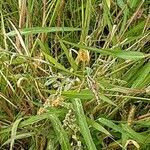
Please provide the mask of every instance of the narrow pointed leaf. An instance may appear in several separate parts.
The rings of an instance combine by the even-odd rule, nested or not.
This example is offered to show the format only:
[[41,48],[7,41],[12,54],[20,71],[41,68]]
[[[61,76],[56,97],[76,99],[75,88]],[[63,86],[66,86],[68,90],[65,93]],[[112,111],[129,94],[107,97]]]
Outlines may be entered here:
[[[27,35],[31,34],[46,33],[59,32],[63,32],[70,31],[71,32],[76,31],[80,31],[81,29],[80,28],[66,27],[33,27],[31,28],[27,28],[21,29],[19,30],[21,35]],[[9,32],[5,35],[10,36],[16,36],[17,35],[16,31],[12,31],[10,32]]]
[[75,98],[73,101],[73,105],[77,119],[77,120],[80,130],[81,133],[84,138],[85,143],[86,143],[88,150],[96,150],[96,148],[90,132],[88,125],[86,121],[86,119],[83,109],[82,104],[79,98]]
[[51,115],[48,117],[50,117],[52,124],[58,138],[59,142],[61,146],[61,149],[64,150],[71,150],[71,145],[70,147],[68,136],[64,129],[63,129],[62,125],[60,121],[56,115]]

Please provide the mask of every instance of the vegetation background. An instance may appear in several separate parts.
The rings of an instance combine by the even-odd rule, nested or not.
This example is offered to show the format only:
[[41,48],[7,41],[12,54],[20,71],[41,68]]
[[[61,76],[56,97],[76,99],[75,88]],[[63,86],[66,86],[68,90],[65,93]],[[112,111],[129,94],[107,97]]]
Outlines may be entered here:
[[0,5],[0,76],[0,149],[3,150],[74,150],[101,150],[99,149],[114,150],[126,149],[131,150],[150,150],[150,0],[1,0]]

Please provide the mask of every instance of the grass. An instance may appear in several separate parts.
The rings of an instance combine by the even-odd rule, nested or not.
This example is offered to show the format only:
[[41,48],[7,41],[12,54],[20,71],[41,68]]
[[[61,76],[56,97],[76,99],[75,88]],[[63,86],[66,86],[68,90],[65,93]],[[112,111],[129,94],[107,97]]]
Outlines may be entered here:
[[150,37],[150,18],[149,1],[131,0],[127,1],[123,0],[67,0],[44,0],[40,1],[36,0],[23,0],[21,1],[1,0],[0,7],[0,22],[1,26],[0,43],[0,143],[0,149],[5,150],[9,149],[12,150],[26,149],[31,150],[97,150],[101,149],[114,150],[126,149],[135,150],[150,150],[150,114],[149,110],[150,96],[150,45],[149,41]]

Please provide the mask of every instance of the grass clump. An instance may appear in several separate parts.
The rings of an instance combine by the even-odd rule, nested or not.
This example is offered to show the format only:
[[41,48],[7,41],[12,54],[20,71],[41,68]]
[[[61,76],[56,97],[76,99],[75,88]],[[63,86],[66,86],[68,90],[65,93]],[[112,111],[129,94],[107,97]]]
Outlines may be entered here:
[[150,133],[149,129],[150,121],[149,103],[150,99],[150,49],[149,47],[150,29],[149,1],[131,0],[127,1],[123,0],[109,1],[111,0],[53,0],[49,1],[27,0],[18,1],[2,0],[0,4],[1,23],[0,46],[0,145],[0,149],[15,149],[56,150],[60,149],[65,150],[83,150],[110,149],[114,150],[125,149],[137,149],[146,150],[150,149],[150,143],[149,139]]

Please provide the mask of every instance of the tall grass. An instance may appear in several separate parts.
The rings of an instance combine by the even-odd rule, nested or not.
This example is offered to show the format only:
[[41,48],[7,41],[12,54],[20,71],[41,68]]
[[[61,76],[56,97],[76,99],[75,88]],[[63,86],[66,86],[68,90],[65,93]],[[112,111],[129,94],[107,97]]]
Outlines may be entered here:
[[150,18],[149,1],[145,0],[115,0],[50,0],[27,0],[1,0],[0,7],[1,22],[0,47],[0,149],[5,150],[17,150],[21,149],[36,150],[83,150],[110,149],[114,150],[123,149],[131,149],[150,150],[150,132],[149,128],[150,124],[150,117],[149,106],[150,98],[150,42]]

